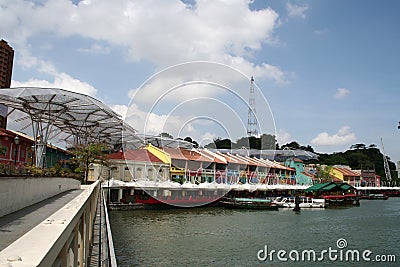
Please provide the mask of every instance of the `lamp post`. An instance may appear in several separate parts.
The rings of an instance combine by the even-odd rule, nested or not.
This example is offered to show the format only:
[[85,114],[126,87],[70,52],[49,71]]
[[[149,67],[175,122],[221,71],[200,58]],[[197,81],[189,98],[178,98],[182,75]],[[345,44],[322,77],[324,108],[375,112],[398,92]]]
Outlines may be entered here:
[[42,153],[42,164],[43,162],[42,166],[43,170],[45,168],[47,163],[46,162],[46,153],[44,150]]
[[35,147],[34,143],[31,147],[31,162],[33,166],[34,164],[34,159],[35,151]]
[[17,161],[18,143],[19,145],[20,140],[18,135],[14,138],[14,142],[16,146],[15,148],[14,155],[14,165],[16,165]]

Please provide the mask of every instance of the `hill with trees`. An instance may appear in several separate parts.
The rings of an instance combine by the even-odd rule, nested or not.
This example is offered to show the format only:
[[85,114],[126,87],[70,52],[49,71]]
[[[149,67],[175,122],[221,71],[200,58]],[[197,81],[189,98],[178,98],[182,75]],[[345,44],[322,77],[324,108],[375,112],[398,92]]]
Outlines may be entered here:
[[[354,169],[373,170],[385,180],[384,162],[383,155],[377,147],[373,144],[367,146],[364,144],[356,144],[351,146],[350,145],[350,149],[344,152],[336,152],[331,154],[317,153],[319,156],[319,161],[311,161],[308,163],[317,163],[326,165],[330,166],[337,165],[347,165]],[[393,172],[396,170],[396,165],[387,157],[389,165],[391,172],[392,178],[397,180],[397,173]]]

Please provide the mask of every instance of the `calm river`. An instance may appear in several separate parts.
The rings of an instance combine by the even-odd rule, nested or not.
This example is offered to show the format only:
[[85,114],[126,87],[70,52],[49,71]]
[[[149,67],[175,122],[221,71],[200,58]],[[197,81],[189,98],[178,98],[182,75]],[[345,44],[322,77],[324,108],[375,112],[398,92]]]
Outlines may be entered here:
[[119,266],[311,266],[400,266],[400,198],[389,198],[389,200],[362,200],[360,207],[335,209],[301,210],[298,214],[289,209],[276,211],[255,211],[233,210],[218,207],[186,209],[118,211],[110,211],[110,217],[118,265]]

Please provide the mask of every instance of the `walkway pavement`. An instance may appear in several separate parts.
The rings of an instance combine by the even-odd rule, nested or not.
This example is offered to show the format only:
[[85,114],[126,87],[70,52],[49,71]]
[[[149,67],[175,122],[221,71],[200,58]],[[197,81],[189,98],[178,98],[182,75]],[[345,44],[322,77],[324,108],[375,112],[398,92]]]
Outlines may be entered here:
[[96,266],[105,267],[109,266],[108,252],[107,235],[105,224],[105,215],[102,196],[100,195],[97,202],[96,216],[93,227],[93,240],[90,246],[88,263],[87,264],[88,267],[98,267]]
[[71,190],[57,195],[13,213],[0,217],[0,251],[1,251],[51,215],[52,214],[64,206],[81,193],[84,191],[81,188],[76,190]]

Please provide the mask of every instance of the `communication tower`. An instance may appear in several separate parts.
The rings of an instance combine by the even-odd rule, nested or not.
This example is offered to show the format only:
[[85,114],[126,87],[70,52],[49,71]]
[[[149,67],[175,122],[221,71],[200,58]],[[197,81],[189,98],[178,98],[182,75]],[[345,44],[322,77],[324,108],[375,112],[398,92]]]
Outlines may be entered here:
[[381,142],[383,158],[384,162],[384,171],[385,169],[386,180],[390,182],[392,180],[391,178],[391,174],[390,169],[386,155],[384,149],[383,140],[381,137]]
[[256,115],[255,99],[254,90],[254,80],[253,75],[251,78],[249,100],[248,106],[249,106],[248,112],[248,116],[247,133],[249,137],[252,136],[258,137],[258,123]]

